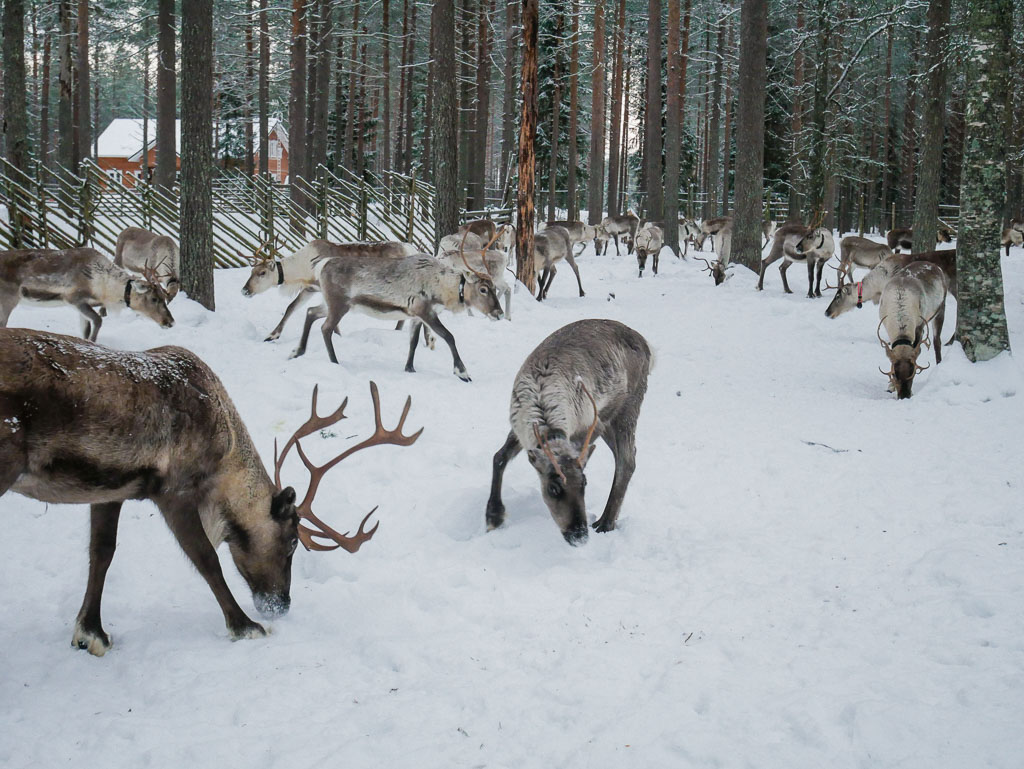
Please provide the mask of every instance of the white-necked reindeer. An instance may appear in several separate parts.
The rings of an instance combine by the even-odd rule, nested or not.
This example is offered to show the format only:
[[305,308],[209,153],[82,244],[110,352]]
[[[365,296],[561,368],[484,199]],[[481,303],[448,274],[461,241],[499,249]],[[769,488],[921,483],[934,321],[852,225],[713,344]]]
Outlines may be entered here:
[[180,288],[180,255],[178,246],[171,237],[136,227],[128,227],[120,233],[116,242],[114,260],[115,264],[138,274],[143,274],[148,271],[158,276],[167,294],[168,303],[176,296]]
[[321,239],[314,239],[293,254],[280,260],[262,254],[267,244],[260,247],[254,255],[248,258],[252,266],[251,274],[242,288],[243,296],[250,297],[275,287],[279,287],[289,293],[299,291],[286,309],[280,321],[264,341],[274,341],[279,338],[288,319],[300,306],[319,293],[318,270],[314,265],[336,256],[364,256],[380,258],[398,258],[416,253],[415,246],[400,242],[352,243],[337,244]]
[[632,253],[635,236],[640,223],[639,219],[631,210],[624,214],[607,216],[601,222],[597,240],[601,242],[600,254],[606,254],[608,238],[614,239],[617,257],[619,254],[619,238],[622,237],[627,243],[627,254]]
[[82,316],[82,335],[95,342],[103,320],[95,308],[112,311],[126,307],[166,328],[172,327],[175,321],[167,307],[167,296],[153,271],[146,267],[146,277],[138,278],[115,264],[93,248],[73,248],[64,250],[19,250],[0,252],[0,327],[5,327],[12,311],[22,301],[47,305],[67,304],[76,308]]
[[[490,275],[499,299],[505,298],[505,317],[511,321],[511,308],[512,290],[504,275],[508,262],[508,251],[494,248],[501,240],[504,233],[512,230],[509,224],[499,228],[491,241],[485,242],[478,236],[469,231],[461,235],[450,235],[442,237],[439,243],[437,258],[448,266],[469,276],[473,271],[486,273]],[[425,328],[424,333],[430,333]]]
[[899,399],[911,398],[913,380],[917,373],[925,368],[918,365],[917,361],[923,345],[929,344],[927,336],[929,322],[933,324],[932,338],[936,364],[941,362],[941,333],[944,317],[947,282],[944,272],[934,264],[918,261],[895,273],[883,288],[879,308],[880,321],[879,330],[884,324],[889,338],[887,343],[878,332],[878,338],[891,364],[890,370],[881,372],[889,377],[889,391],[896,392]]
[[640,275],[641,279],[649,254],[652,258],[652,269],[655,277],[658,273],[660,251],[664,244],[664,233],[662,227],[652,222],[647,222],[637,231],[635,239],[635,247]]
[[457,313],[471,306],[492,319],[501,319],[502,312],[493,282],[488,274],[472,270],[470,277],[445,265],[426,253],[393,259],[359,256],[332,257],[314,265],[319,271],[319,281],[325,304],[308,309],[301,341],[291,357],[304,355],[312,325],[317,319],[326,318],[321,330],[329,358],[334,363],[338,362],[331,337],[343,316],[353,309],[375,317],[398,320],[415,319],[405,371],[412,372],[421,324],[425,324],[447,343],[452,353],[455,374],[464,381],[472,381],[458,353],[453,336],[436,315],[438,306]]
[[488,531],[503,525],[506,511],[501,499],[502,478],[507,465],[522,449],[540,477],[543,498],[567,543],[580,545],[589,538],[584,495],[586,480],[583,472],[594,448],[593,440],[601,436],[612,451],[615,461],[614,481],[603,513],[593,526],[599,532],[613,531],[635,464],[635,430],[652,362],[652,352],[646,340],[636,331],[616,321],[591,319],[574,322],[549,335],[526,359],[513,382],[510,412],[511,432],[493,459],[492,484],[485,514]]

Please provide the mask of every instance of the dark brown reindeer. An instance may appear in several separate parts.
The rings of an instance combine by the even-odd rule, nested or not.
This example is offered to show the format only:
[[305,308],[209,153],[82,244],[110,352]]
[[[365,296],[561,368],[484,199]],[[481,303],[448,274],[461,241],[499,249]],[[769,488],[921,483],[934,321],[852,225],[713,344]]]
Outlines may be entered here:
[[[382,428],[378,391],[371,382],[376,426],[375,434],[321,466],[312,465],[298,441],[343,419],[347,400],[329,417],[316,414],[317,389],[313,390],[311,415],[275,457],[275,481],[271,481],[245,427],[217,376],[195,354],[178,347],[162,347],[143,352],[123,352],[61,335],[17,329],[0,329],[0,495],[12,491],[48,503],[89,504],[91,509],[90,564],[85,598],[75,623],[72,644],[100,657],[112,644],[101,623],[100,608],[105,576],[114,554],[120,509],[125,499],[152,499],[183,550],[214,592],[232,640],[264,636],[264,628],[246,615],[227,586],[215,548],[226,540],[236,566],[250,588],[257,611],[273,618],[289,609],[292,558],[299,540],[310,550],[341,548],[354,553],[377,529],[365,530],[366,516],[354,536],[338,533],[312,513],[313,498],[324,474],[352,453],[377,444],[411,445],[421,433],[401,434],[412,401],[408,398],[396,429]],[[297,507],[293,488],[281,486],[281,467],[292,446],[311,473],[310,487]]]
[[502,476],[509,461],[525,448],[528,460],[540,476],[542,496],[567,543],[575,546],[587,541],[588,531],[584,493],[586,485],[584,470],[594,448],[593,439],[601,436],[615,457],[614,479],[603,514],[592,526],[601,533],[613,530],[635,466],[635,428],[646,390],[652,355],[648,343],[638,332],[616,321],[591,319],[574,322],[552,333],[526,358],[513,383],[510,412],[511,432],[493,459],[492,485],[486,511],[488,531],[502,526],[506,511],[501,499]]

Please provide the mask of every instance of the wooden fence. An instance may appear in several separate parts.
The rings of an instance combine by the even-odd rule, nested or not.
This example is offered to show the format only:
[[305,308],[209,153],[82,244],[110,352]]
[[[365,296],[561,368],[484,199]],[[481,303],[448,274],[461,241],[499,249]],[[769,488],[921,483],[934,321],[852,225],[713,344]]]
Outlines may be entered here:
[[[346,171],[337,175],[321,165],[315,182],[298,179],[289,186],[235,172],[219,174],[213,184],[214,262],[220,267],[245,265],[244,257],[269,243],[269,253],[292,253],[316,236],[337,242],[361,240],[400,240],[415,244],[421,251],[432,252],[434,243],[434,187],[415,178],[394,173],[358,178]],[[60,167],[45,170],[37,165],[34,175],[27,175],[0,158],[0,248],[61,248],[89,245],[112,255],[120,232],[132,225],[179,238],[178,189],[168,194],[144,182],[129,188],[110,178],[94,163],[84,160],[78,175]]]

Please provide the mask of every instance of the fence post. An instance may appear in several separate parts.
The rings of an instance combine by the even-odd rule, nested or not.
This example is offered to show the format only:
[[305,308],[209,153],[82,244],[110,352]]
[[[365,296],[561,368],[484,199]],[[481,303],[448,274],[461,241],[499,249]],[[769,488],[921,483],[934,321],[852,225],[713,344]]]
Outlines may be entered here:
[[413,240],[413,230],[416,202],[416,172],[414,168],[409,181],[408,206],[408,212],[406,235],[406,242],[411,243]]
[[47,217],[48,208],[44,180],[44,176],[46,172],[45,166],[41,163],[37,161],[36,166],[36,179],[37,195],[39,206],[40,238],[42,242],[42,247],[48,249],[49,247],[49,229]]
[[84,165],[78,192],[79,200],[79,211],[78,215],[79,225],[79,246],[87,246],[92,236],[92,196],[90,187],[89,170],[88,166]]
[[894,200],[891,209],[891,225],[890,229],[896,229],[896,204]]
[[328,189],[326,171],[324,166],[320,165],[318,169],[318,185],[317,189],[318,205],[320,217],[320,237],[326,241],[328,238],[328,218],[329,214],[328,197]]
[[370,206],[370,202],[367,190],[367,180],[363,178],[359,178],[359,229],[358,238],[361,242],[367,240],[367,210]]

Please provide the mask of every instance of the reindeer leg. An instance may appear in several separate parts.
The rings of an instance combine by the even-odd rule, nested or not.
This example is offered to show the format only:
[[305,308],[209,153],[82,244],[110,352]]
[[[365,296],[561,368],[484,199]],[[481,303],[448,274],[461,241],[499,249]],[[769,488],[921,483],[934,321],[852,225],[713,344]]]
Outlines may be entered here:
[[7,323],[10,315],[19,302],[20,298],[18,291],[16,290],[12,292],[8,291],[0,292],[0,328],[7,327]]
[[319,293],[318,289],[310,287],[304,289],[298,293],[296,297],[289,303],[281,320],[268,336],[263,340],[268,342],[277,340],[280,336],[286,323],[295,310],[311,298],[313,294]]
[[[660,249],[659,251],[653,254],[653,262],[652,266],[653,274],[657,277],[658,271],[658,266],[660,253]],[[581,291],[581,297],[582,295],[582,289]]]
[[448,329],[441,323],[435,312],[431,310],[427,316],[421,316],[422,321],[429,327],[441,338],[448,344],[453,356],[454,373],[464,382],[470,382],[471,379],[462,361],[455,344],[455,339]]
[[791,264],[791,263],[787,258],[780,267],[780,275],[781,275],[785,293],[793,293],[788,284],[786,274]]
[[574,272],[578,283],[579,295],[580,297],[584,297],[585,293],[582,287],[579,271],[573,255],[571,252],[566,255],[566,260]]
[[935,354],[936,366],[941,362],[941,349],[942,345],[941,338],[941,332],[944,321],[945,305],[944,300],[933,320],[933,345]]
[[616,233],[612,235],[615,243],[616,253],[617,258],[620,255],[618,234]]
[[780,258],[781,258],[781,255],[770,253],[766,258],[762,259],[760,266],[759,278],[757,286],[757,290],[763,290],[763,283],[766,271],[769,266]]
[[103,629],[101,623],[101,601],[105,578],[116,548],[116,536],[122,502],[90,505],[91,520],[89,553],[90,561],[86,592],[79,612],[77,616],[71,645],[97,656],[103,656],[112,646],[110,637]]
[[551,285],[555,276],[557,273],[557,269],[555,265],[553,265],[544,273],[548,276],[544,286],[541,298],[546,299]]
[[410,341],[409,352],[405,369],[406,372],[415,373],[414,363],[414,359],[418,344],[421,330],[423,327],[423,323],[417,319],[413,321],[413,324],[410,331]]
[[501,499],[501,490],[504,472],[507,464],[523,449],[514,432],[510,432],[504,444],[493,457],[493,467],[491,489],[487,505],[485,517],[488,531],[498,528],[504,523],[505,515],[505,508]]
[[816,283],[815,296],[819,298],[822,296],[820,283],[821,283],[822,274],[825,264],[825,260],[821,259],[817,259],[817,278]]
[[75,304],[76,309],[80,312],[83,317],[83,337],[91,341],[95,342],[102,323],[102,319],[91,307],[85,299]]
[[332,336],[336,331],[341,318],[346,314],[349,308],[348,304],[340,303],[336,306],[329,306],[327,316],[322,326],[321,330],[329,358],[332,363],[338,363],[338,361],[333,344]]
[[292,353],[289,357],[290,359],[302,356],[305,352],[311,328],[315,321],[322,318],[326,315],[326,307],[322,304],[308,309],[307,312],[303,331],[299,345]]
[[602,437],[610,448],[615,459],[615,468],[612,486],[603,514],[592,526],[597,532],[607,532],[614,529],[624,496],[635,469],[635,426],[639,410],[639,402],[630,412],[618,416],[608,429],[602,431]]
[[263,627],[249,618],[237,603],[226,582],[215,550],[204,532],[196,507],[181,501],[170,502],[162,498],[157,504],[166,522],[182,549],[211,589],[221,609],[232,640],[263,637],[267,634]]
[[814,293],[813,289],[814,283],[814,271],[815,263],[809,258],[807,259],[808,281],[808,289],[807,298],[814,298]]
[[549,269],[545,268],[541,273],[538,283],[537,295],[536,296],[537,301],[542,301],[544,297],[544,291],[545,283],[548,277]]

